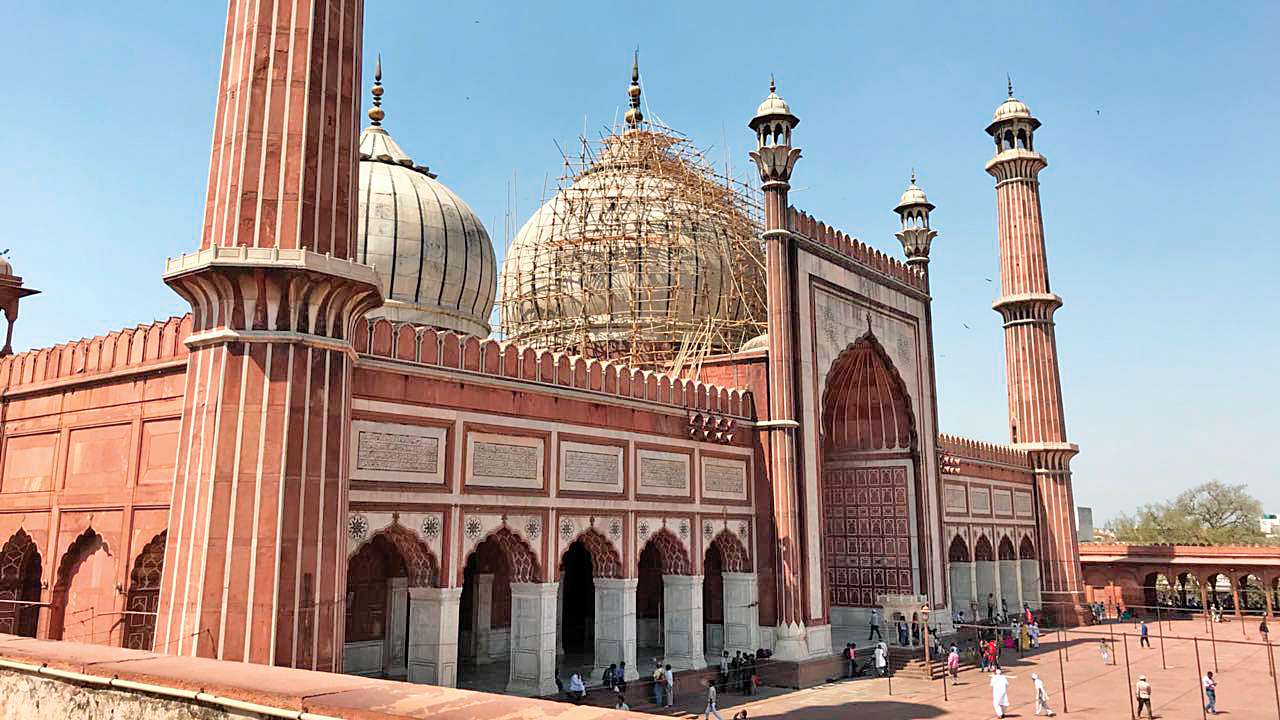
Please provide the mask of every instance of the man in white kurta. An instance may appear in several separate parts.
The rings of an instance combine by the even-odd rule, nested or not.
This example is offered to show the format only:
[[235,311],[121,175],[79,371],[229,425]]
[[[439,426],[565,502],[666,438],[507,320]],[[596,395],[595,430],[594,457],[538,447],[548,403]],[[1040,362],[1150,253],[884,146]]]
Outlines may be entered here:
[[991,676],[990,683],[992,690],[992,698],[993,706],[997,718],[1003,718],[1005,714],[1005,708],[1009,707],[1008,692],[1008,688],[1010,677],[1003,674],[1002,670],[997,668]]

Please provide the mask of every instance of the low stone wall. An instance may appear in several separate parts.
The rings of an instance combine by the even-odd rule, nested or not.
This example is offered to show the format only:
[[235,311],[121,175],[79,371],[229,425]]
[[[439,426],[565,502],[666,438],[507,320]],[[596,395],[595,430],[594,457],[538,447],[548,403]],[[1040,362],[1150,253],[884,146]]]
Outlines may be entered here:
[[435,720],[481,720],[503,718],[574,720],[622,720],[644,716],[609,709],[336,674],[169,655],[77,643],[35,640],[0,633],[0,716],[9,720],[52,720],[56,718],[170,720],[216,720],[246,718],[294,718],[298,720],[386,720],[429,717]]

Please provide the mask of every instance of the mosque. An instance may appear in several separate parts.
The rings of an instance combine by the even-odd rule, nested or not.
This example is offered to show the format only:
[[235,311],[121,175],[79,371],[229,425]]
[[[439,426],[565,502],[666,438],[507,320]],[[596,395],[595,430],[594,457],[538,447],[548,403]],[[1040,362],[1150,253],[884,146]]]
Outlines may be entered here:
[[[793,171],[802,170],[798,116],[773,87],[749,118],[759,182],[746,189],[714,173],[689,139],[645,117],[634,64],[623,123],[581,153],[554,194],[520,228],[500,265],[485,225],[437,172],[415,161],[388,130],[380,63],[366,126],[361,119],[362,1],[324,0],[261,22],[229,11],[200,246],[165,262],[163,280],[192,307],[186,316],[0,357],[0,632],[448,685],[477,685],[529,695],[554,692],[556,668],[593,669],[624,661],[630,678],[656,657],[682,670],[705,667],[708,656],[767,648],[778,661],[805,664],[864,634],[871,609],[947,626],[956,612],[984,616],[989,598],[1074,623],[1082,597],[1066,432],[1052,317],[1062,301],[1050,288],[1037,176],[1047,163],[1034,144],[1040,123],[1010,90],[985,129],[995,146],[985,169],[995,179],[1001,285],[994,307],[1004,324],[1011,443],[998,445],[939,433],[928,260],[934,207],[913,178],[897,204],[901,261],[819,221],[787,200]],[[20,299],[35,293],[0,259],[0,301],[12,334]]]

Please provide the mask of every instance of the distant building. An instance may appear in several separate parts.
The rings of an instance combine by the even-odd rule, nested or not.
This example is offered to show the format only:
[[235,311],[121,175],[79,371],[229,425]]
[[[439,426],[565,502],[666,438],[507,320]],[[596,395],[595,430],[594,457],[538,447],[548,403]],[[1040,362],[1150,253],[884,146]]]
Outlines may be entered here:
[[1078,538],[1079,542],[1091,542],[1095,541],[1092,507],[1077,506],[1078,522]]
[[1280,534],[1280,518],[1275,514],[1264,514],[1260,519],[1259,523],[1261,532],[1270,538]]

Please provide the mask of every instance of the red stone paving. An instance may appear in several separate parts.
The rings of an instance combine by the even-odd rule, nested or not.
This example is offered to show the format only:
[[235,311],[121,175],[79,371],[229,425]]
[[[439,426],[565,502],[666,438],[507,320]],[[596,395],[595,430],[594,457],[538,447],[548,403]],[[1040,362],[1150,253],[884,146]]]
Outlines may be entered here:
[[[1162,669],[1159,631],[1154,623],[1150,624],[1152,649],[1139,648],[1136,625],[1095,626],[1068,633],[1063,641],[1066,650],[1062,664],[1067,693],[1065,709],[1059,672],[1058,645],[1051,633],[1039,654],[1019,659],[1016,652],[1006,651],[1002,660],[1007,674],[1012,676],[1007,717],[1035,717],[1031,673],[1038,673],[1049,688],[1052,707],[1062,716],[1085,716],[1093,718],[1130,718],[1130,686],[1126,671],[1121,632],[1127,632],[1132,680],[1143,674],[1153,686],[1155,716],[1167,720],[1189,720],[1202,717],[1198,674],[1192,638],[1198,638],[1203,671],[1215,668],[1213,650],[1205,624],[1198,619],[1165,623],[1164,657],[1168,669]],[[886,679],[857,679],[784,694],[743,704],[738,696],[722,694],[721,713],[727,720],[739,709],[747,708],[751,720],[786,717],[790,720],[816,720],[828,718],[872,718],[888,720],[926,718],[968,719],[994,717],[987,674],[973,670],[961,673],[958,686],[948,687],[945,700],[941,683],[901,677],[892,679],[892,696]],[[1280,717],[1265,646],[1260,643],[1256,620],[1246,620],[1244,645],[1239,622],[1215,624],[1219,715],[1232,720]],[[1097,641],[1112,631],[1116,633],[1117,665],[1103,665]],[[686,716],[695,711],[692,701],[686,707]]]

